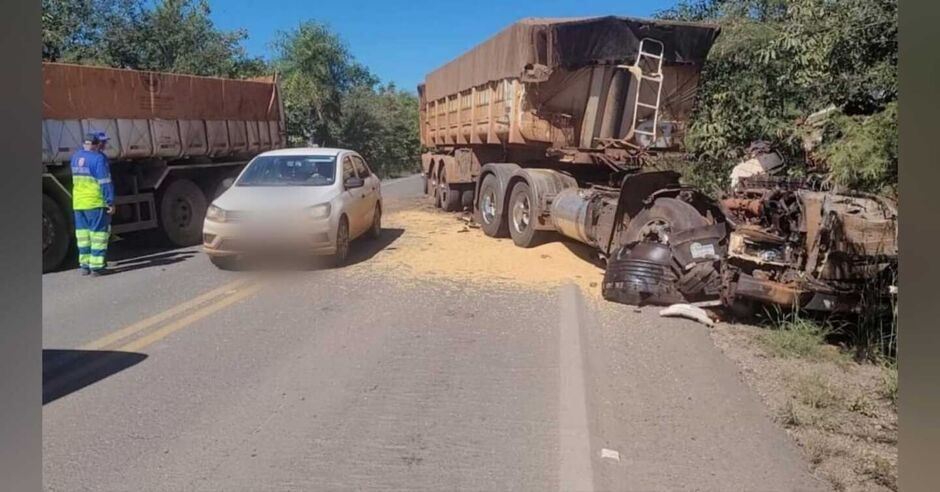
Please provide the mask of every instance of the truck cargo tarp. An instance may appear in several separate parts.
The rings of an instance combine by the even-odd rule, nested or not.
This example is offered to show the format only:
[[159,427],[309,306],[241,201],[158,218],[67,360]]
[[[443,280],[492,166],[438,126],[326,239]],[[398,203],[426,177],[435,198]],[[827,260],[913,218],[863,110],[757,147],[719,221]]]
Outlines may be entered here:
[[621,17],[607,17],[550,19],[532,18],[519,21],[463,55],[431,73],[427,76],[425,88],[427,100],[432,101],[491,81],[520,76],[528,66],[539,64],[552,68],[560,67],[570,70],[594,63],[634,63],[642,38],[654,38],[664,43],[664,63],[702,65],[720,30],[716,25],[646,20]]
[[227,79],[54,63],[43,63],[43,118],[63,120],[89,118],[112,119],[222,120],[274,121],[279,119],[275,84],[271,82]]

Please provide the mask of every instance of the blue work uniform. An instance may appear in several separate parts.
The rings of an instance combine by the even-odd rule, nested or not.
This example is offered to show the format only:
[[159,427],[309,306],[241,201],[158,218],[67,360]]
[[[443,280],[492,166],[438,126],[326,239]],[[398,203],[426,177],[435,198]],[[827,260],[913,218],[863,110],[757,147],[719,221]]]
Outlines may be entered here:
[[111,179],[107,157],[98,151],[88,150],[79,150],[71,157],[72,188],[73,208],[75,220],[75,226],[80,268],[88,270],[100,270],[106,266],[105,258],[109,240],[110,226],[110,217],[107,212],[107,207],[114,206],[114,190]]

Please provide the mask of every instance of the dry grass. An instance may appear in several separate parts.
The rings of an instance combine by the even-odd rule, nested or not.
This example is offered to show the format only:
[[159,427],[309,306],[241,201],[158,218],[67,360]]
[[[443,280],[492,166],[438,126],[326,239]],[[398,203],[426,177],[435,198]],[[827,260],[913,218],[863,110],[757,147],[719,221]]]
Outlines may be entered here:
[[719,324],[710,332],[717,345],[732,359],[744,368],[743,374],[802,448],[815,473],[830,483],[835,490],[868,491],[896,490],[897,458],[896,369],[868,362],[857,362],[846,352],[825,343],[826,329],[805,319],[789,318],[774,329],[760,328],[751,326]]

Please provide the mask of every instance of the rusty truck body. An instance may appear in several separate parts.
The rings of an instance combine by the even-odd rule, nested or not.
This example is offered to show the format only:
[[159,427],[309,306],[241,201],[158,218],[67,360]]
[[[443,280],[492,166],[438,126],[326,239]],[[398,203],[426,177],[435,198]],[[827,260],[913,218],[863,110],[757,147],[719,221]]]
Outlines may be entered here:
[[69,159],[81,147],[84,133],[103,130],[110,138],[104,151],[110,161],[116,208],[111,232],[120,235],[151,229],[161,229],[172,243],[183,246],[200,243],[204,215],[209,202],[215,198],[253,156],[263,151],[283,147],[285,142],[285,125],[276,77],[238,80],[43,62],[43,120],[42,124],[43,206],[43,269],[48,272],[62,264],[73,241]]
[[[663,221],[678,229],[701,228],[721,230],[723,218],[713,203],[696,190],[681,186],[675,172],[647,172],[642,163],[652,155],[683,151],[682,138],[691,115],[701,70],[720,29],[716,25],[657,21],[612,16],[591,18],[523,19],[457,59],[430,73],[419,88],[421,140],[431,150],[421,157],[428,192],[436,204],[448,211],[471,206],[484,232],[491,237],[510,235],[517,246],[527,247],[540,243],[548,233],[557,232],[594,247],[606,258],[615,257],[625,244],[634,243]],[[712,253],[701,258],[710,260],[718,256],[718,245],[709,243]],[[713,292],[697,282],[701,295]],[[615,278],[610,285],[624,284]],[[652,200],[659,204],[650,211]]]
[[740,188],[722,201],[680,184],[678,172],[649,170],[646,162],[683,149],[683,137],[690,118],[703,64],[720,31],[715,25],[656,21],[611,16],[589,18],[523,19],[458,58],[429,74],[419,89],[421,142],[430,150],[421,157],[428,193],[436,205],[449,211],[470,207],[485,234],[496,237],[509,235],[520,248],[540,244],[548,233],[558,233],[596,248],[607,264],[602,287],[606,299],[632,304],[668,304],[684,302],[727,304],[749,301],[832,311],[858,305],[859,285],[890,272],[897,258],[895,231],[896,210],[882,200],[814,191],[804,186],[782,190],[779,183],[768,188]]

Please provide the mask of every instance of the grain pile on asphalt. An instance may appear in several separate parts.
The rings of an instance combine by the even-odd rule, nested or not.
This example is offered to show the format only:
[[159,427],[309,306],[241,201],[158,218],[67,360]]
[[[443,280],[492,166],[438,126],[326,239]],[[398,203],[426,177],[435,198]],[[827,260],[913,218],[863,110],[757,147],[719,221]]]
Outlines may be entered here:
[[558,236],[552,236],[548,243],[526,249],[515,246],[510,238],[498,239],[488,237],[478,228],[471,227],[456,214],[446,213],[428,206],[422,206],[389,213],[383,220],[384,234],[401,234],[396,239],[367,261],[355,265],[355,271],[369,274],[384,273],[394,275],[401,280],[446,280],[484,285],[515,287],[544,290],[555,289],[569,280],[579,286],[585,294],[600,296],[600,286],[604,269],[592,263],[592,250],[580,244],[564,241]]

